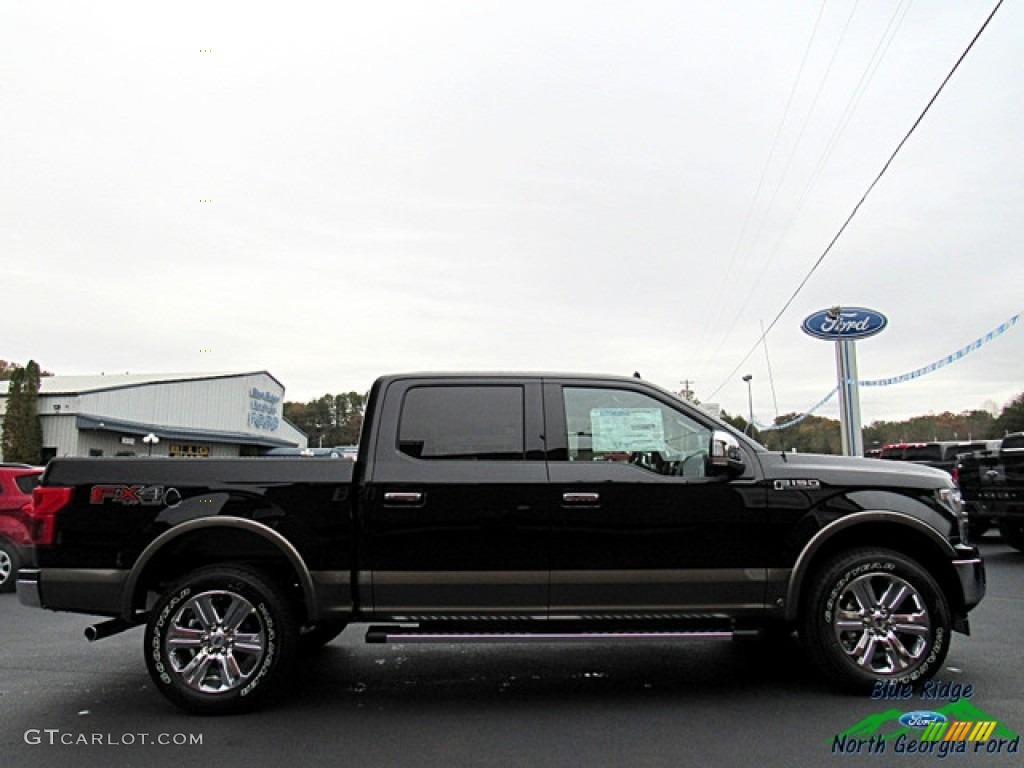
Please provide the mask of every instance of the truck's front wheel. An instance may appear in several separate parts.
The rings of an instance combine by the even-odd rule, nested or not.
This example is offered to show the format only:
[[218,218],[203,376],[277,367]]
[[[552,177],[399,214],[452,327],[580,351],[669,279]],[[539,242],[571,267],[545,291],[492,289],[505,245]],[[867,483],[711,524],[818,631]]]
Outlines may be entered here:
[[907,683],[929,678],[940,669],[950,643],[951,621],[947,599],[933,578],[916,562],[895,551],[865,547],[833,558],[817,571],[804,608],[801,634],[813,661],[833,680],[846,688],[862,691],[880,680]]
[[228,714],[252,708],[282,685],[295,650],[297,639],[297,625],[287,601],[274,583],[257,570],[232,566],[212,566],[193,571],[163,595],[151,611],[145,638],[145,657],[150,675],[161,692],[174,703],[188,711],[203,714]]

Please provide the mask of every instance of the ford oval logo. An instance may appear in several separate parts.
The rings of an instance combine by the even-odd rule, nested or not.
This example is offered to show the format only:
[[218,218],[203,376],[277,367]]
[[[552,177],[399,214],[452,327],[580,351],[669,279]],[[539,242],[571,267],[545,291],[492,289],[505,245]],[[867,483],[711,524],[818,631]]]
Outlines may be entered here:
[[853,307],[837,307],[816,312],[805,319],[802,325],[804,332],[815,337],[828,340],[846,340],[866,338],[882,331],[887,325],[887,319],[883,314],[869,309]]
[[924,728],[934,722],[947,722],[947,717],[940,713],[932,711],[914,711],[906,713],[899,718],[899,722],[904,726],[914,728]]

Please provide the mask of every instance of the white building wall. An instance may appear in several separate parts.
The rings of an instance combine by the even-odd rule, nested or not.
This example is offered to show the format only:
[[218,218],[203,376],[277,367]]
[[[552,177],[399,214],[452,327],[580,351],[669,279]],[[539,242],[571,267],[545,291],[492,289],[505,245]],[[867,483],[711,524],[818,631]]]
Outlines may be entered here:
[[[139,440],[135,446],[125,446],[120,443],[120,436],[113,433],[83,430],[79,433],[76,452],[68,455],[79,456],[101,455],[106,457],[115,456],[121,453],[140,455],[146,455],[145,447]],[[62,455],[63,446],[60,446],[58,455]]]
[[[201,436],[176,438],[164,437],[152,449],[152,456],[165,456],[177,451],[178,455],[203,455],[213,457],[235,457],[241,455],[240,445],[248,442],[242,435],[252,436],[254,442],[273,440],[306,446],[307,438],[283,419],[284,388],[268,374],[258,372],[247,374],[185,378],[164,375],[150,378],[140,376],[78,377],[56,377],[44,380],[39,402],[44,448],[55,449],[57,456],[86,456],[101,451],[103,456],[150,454],[150,449],[137,434],[120,434],[115,431],[78,428],[77,417],[81,415],[118,422],[131,422],[159,433],[162,426],[170,431],[192,430],[212,436],[216,433],[229,433],[240,436],[237,442],[214,442]],[[0,415],[6,405],[6,397],[0,397]]]
[[[40,407],[39,411],[41,416],[40,423],[42,435],[42,446],[47,447],[57,447],[59,456],[78,456],[77,450],[78,432],[75,415],[45,415],[42,408],[42,398],[40,398]],[[6,398],[0,398],[0,410],[5,404]],[[0,415],[0,430],[2,430],[4,416]],[[0,461],[4,460],[1,448],[0,450]]]
[[194,457],[217,458],[233,458],[241,455],[238,444],[212,443],[199,438],[189,439],[163,438],[151,448],[138,436],[127,437],[135,441],[129,444],[122,441],[122,435],[110,432],[83,430],[79,435],[77,456],[101,455],[105,457],[130,456],[144,456],[165,457],[171,455],[182,455],[175,451],[189,447],[198,449],[199,453],[185,454]]
[[[78,413],[158,425],[251,434],[255,436],[272,437],[280,430],[284,396],[284,389],[265,373],[243,376],[148,384],[105,391],[81,393],[77,405]],[[254,390],[264,397],[251,397]],[[270,418],[258,419],[254,415],[261,415]]]
[[210,458],[231,458],[240,456],[239,445],[218,443],[210,444]]
[[76,417],[72,414],[59,414],[45,415],[40,408],[42,435],[42,446],[47,447],[56,447],[58,456],[75,456],[82,455],[78,449],[79,433],[76,423]]

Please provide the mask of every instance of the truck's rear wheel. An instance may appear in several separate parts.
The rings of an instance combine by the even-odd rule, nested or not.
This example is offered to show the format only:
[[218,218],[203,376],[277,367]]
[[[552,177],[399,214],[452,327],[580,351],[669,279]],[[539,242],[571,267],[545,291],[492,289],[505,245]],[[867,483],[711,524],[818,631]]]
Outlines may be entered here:
[[801,634],[813,661],[831,680],[848,689],[863,691],[879,681],[907,683],[927,679],[939,670],[948,650],[952,623],[946,598],[932,577],[916,562],[899,553],[883,549],[866,548],[852,551],[832,559],[817,571],[804,608]]
[[1024,551],[1024,520],[1020,519],[1010,519],[1004,518],[999,520],[999,528],[1001,536],[1006,543],[1021,551]]
[[145,639],[145,656],[150,675],[161,692],[174,703],[191,712],[206,714],[227,714],[249,709],[276,691],[284,682],[297,642],[297,626],[290,607],[278,587],[259,571],[243,567],[211,566],[192,572],[161,597],[151,612]]

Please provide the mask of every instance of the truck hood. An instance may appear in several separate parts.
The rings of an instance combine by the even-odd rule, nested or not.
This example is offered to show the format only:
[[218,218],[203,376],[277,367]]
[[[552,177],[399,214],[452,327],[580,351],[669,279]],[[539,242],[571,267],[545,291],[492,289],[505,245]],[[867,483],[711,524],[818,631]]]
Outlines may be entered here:
[[822,485],[883,487],[892,486],[910,487],[926,489],[950,488],[954,486],[951,476],[945,471],[922,465],[886,460],[827,455],[767,452],[758,454],[766,480],[818,480]]

